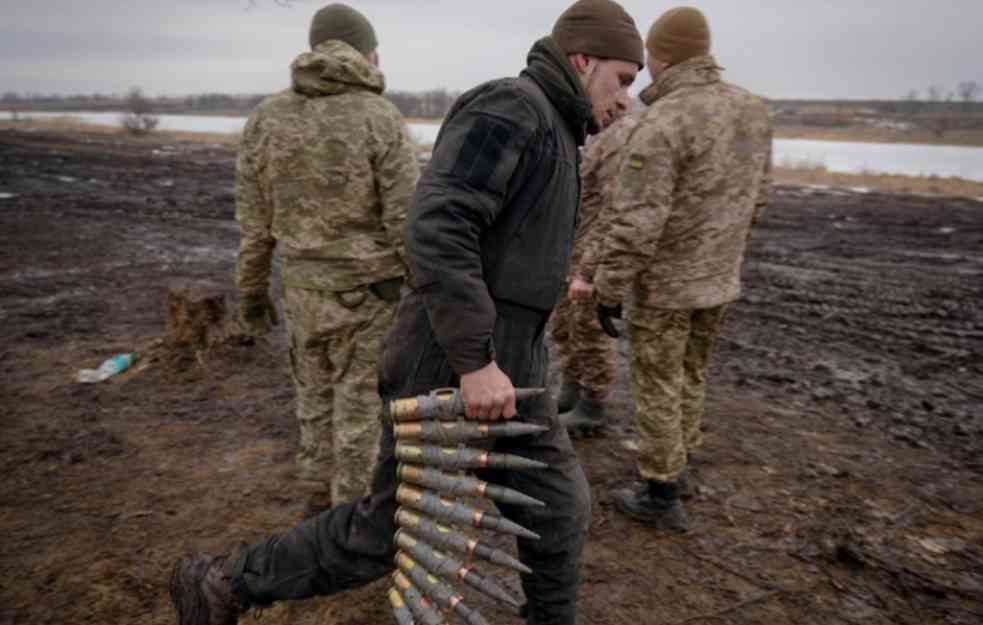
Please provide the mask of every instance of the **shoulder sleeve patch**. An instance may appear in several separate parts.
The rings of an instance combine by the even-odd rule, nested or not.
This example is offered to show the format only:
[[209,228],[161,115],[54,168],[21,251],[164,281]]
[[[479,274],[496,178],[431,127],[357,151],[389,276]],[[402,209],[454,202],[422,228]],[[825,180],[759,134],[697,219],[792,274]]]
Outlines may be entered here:
[[631,154],[628,158],[628,167],[632,169],[639,170],[643,168],[645,160],[643,156],[636,154]]
[[503,120],[479,114],[475,119],[473,126],[469,129],[462,143],[453,168],[453,175],[468,182],[472,186],[479,189],[486,187],[515,131],[515,126]]

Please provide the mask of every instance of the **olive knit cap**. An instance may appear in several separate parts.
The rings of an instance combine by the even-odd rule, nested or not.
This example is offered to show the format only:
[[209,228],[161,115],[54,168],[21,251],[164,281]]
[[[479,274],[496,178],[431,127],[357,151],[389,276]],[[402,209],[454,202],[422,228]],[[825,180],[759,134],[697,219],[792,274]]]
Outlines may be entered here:
[[646,41],[646,47],[653,56],[662,61],[674,65],[694,57],[709,54],[711,40],[709,27],[705,16],[698,9],[690,7],[677,7],[664,12],[651,26]]
[[311,22],[309,40],[311,49],[315,48],[319,43],[329,40],[340,40],[350,45],[362,54],[367,55],[376,50],[378,43],[373,27],[366,17],[358,11],[344,4],[334,3],[321,8],[314,16]]
[[552,37],[561,50],[567,55],[579,53],[604,59],[616,59],[635,63],[641,68],[644,64],[644,48],[641,36],[632,18],[618,3],[611,0],[579,0],[572,5],[557,19],[552,32]]

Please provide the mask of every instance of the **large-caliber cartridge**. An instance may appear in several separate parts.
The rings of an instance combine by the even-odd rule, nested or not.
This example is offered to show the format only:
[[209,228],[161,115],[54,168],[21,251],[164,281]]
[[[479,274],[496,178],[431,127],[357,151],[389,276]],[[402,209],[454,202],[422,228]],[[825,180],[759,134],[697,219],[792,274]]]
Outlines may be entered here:
[[396,587],[391,587],[387,594],[388,598],[390,602],[397,625],[415,625],[412,614],[406,604],[402,596]]
[[435,468],[404,464],[400,464],[398,470],[398,479],[402,482],[407,482],[438,491],[451,496],[470,497],[486,497],[495,501],[518,506],[546,506],[543,502],[523,494],[513,489],[489,483],[467,475],[455,475],[443,472]]
[[422,593],[432,600],[438,606],[445,610],[452,610],[468,625],[488,625],[488,623],[477,610],[471,608],[465,604],[462,596],[455,592],[453,588],[428,572],[405,553],[398,553],[396,557],[396,563],[398,567]]
[[434,547],[438,547],[481,559],[523,573],[532,573],[531,569],[510,555],[501,550],[485,544],[449,527],[438,523],[409,509],[400,507],[396,514],[396,522],[398,526],[411,532]]
[[460,579],[470,586],[495,599],[508,604],[517,610],[521,604],[495,582],[479,573],[472,568],[436,549],[431,545],[419,540],[404,529],[399,529],[396,534],[395,539],[396,546],[411,557],[422,567],[428,571],[449,580],[454,579]]
[[[444,388],[434,390],[427,394],[409,398],[390,400],[385,407],[386,416],[390,417],[396,423],[408,421],[427,420],[431,419],[447,421],[452,421],[466,414],[465,406],[459,390],[454,388]],[[545,388],[515,388],[516,402],[537,396],[545,392]]]
[[549,430],[547,426],[518,422],[492,423],[482,423],[471,421],[444,421],[428,420],[415,422],[396,424],[394,428],[395,438],[403,440],[416,440],[446,444],[456,444],[473,440],[493,438],[515,437],[540,433]]
[[460,525],[467,525],[531,539],[538,540],[541,536],[503,517],[491,514],[459,502],[442,498],[433,492],[420,490],[402,483],[397,489],[396,498],[399,503],[413,508],[441,520]]
[[402,572],[396,571],[393,575],[394,586],[398,589],[403,598],[405,604],[412,614],[415,622],[419,625],[447,625],[443,617]]
[[399,461],[436,467],[447,470],[462,469],[478,469],[485,468],[496,469],[533,470],[549,468],[547,464],[520,456],[492,452],[466,447],[443,447],[427,445],[414,445],[400,441],[395,448],[396,457]]

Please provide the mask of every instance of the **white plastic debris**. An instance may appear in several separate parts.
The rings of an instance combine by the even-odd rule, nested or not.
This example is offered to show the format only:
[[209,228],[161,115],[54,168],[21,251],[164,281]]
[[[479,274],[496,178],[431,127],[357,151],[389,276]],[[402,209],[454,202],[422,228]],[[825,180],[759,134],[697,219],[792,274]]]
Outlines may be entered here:
[[77,374],[77,381],[81,383],[94,383],[101,382],[129,368],[135,359],[136,355],[134,352],[118,354],[106,360],[96,369],[82,369]]

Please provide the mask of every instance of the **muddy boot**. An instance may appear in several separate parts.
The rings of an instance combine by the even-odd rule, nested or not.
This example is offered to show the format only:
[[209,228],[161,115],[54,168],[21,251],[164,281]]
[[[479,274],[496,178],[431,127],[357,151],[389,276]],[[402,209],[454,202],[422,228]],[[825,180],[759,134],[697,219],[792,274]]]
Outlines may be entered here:
[[233,594],[231,582],[231,571],[232,561],[226,555],[214,556],[203,553],[196,553],[179,560],[175,565],[170,578],[169,592],[178,617],[178,625],[236,625],[239,616],[250,608]]
[[577,382],[569,381],[564,381],[561,386],[558,400],[558,412],[563,413],[568,412],[574,408],[575,404],[580,396],[582,388]]
[[667,533],[685,533],[688,529],[688,519],[679,497],[678,484],[652,481],[636,481],[628,484],[612,492],[612,498],[617,509],[632,519],[647,524]]
[[559,415],[561,422],[566,428],[571,438],[590,437],[602,434],[607,418],[605,406],[601,400],[590,398],[585,392],[576,403],[573,411]]

